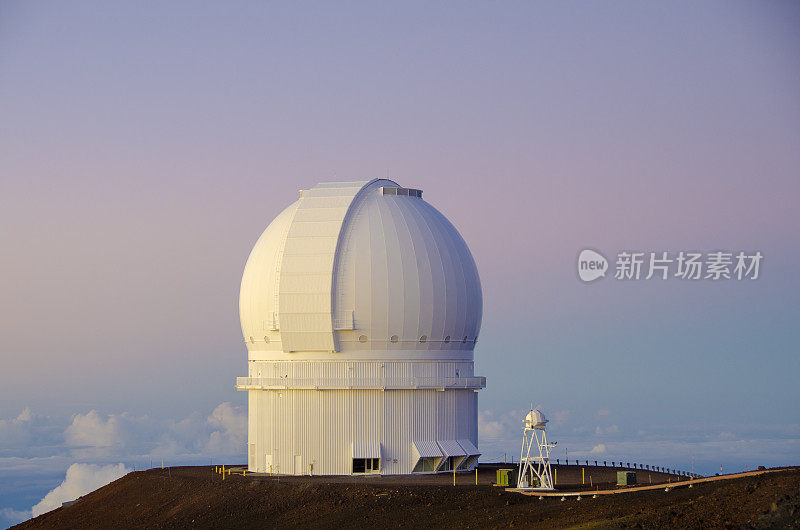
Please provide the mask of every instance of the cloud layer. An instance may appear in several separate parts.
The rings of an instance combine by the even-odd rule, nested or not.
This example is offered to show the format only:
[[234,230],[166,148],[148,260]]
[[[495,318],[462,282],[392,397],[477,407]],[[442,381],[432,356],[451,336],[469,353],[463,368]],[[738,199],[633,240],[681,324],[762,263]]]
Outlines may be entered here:
[[[621,422],[610,409],[601,409],[595,413],[586,414],[570,411],[556,411],[551,416],[555,419],[548,424],[548,440],[559,442],[550,456],[563,462],[564,458],[594,460],[601,456],[606,461],[620,460],[667,467],[690,471],[694,464],[694,471],[709,474],[718,471],[721,463],[726,471],[744,470],[746,465],[751,469],[758,465],[775,466],[794,461],[800,448],[800,425],[752,424],[686,424],[678,428],[661,425],[636,425],[629,421]],[[486,410],[479,413],[479,447],[483,453],[481,460],[485,462],[496,461],[518,455],[522,437],[522,419],[528,411],[514,411],[500,412]]]
[[[244,460],[246,453],[246,410],[225,401],[206,414],[194,413],[180,420],[158,419],[146,415],[136,416],[126,412],[105,414],[95,410],[75,414],[66,419],[39,416],[26,407],[14,418],[0,420],[0,496],[6,506],[0,506],[0,523],[13,524],[47,511],[103,485],[134,469],[141,469],[164,460],[168,465],[208,463],[212,459]],[[41,499],[31,510],[27,508],[37,499]],[[62,484],[53,487],[66,472]]]
[[61,506],[63,502],[74,500],[103,486],[123,476],[131,471],[122,463],[105,466],[75,463],[68,468],[64,481],[58,486],[52,490],[38,503],[32,507],[32,516],[36,517]]
[[[195,412],[180,420],[159,419],[122,412],[107,414],[92,409],[63,419],[40,416],[27,407],[11,419],[0,419],[0,497],[6,502],[0,508],[0,519],[12,524],[30,516],[29,506],[34,505],[37,513],[95,489],[130,470],[160,464],[162,457],[168,465],[209,463],[209,459],[233,459],[243,461],[246,454],[246,410],[225,401],[206,414]],[[698,473],[714,473],[722,462],[726,471],[735,471],[747,465],[779,465],[791,460],[800,448],[800,425],[717,424],[685,425],[678,429],[657,425],[638,425],[619,417],[607,408],[597,412],[562,410],[549,414],[548,439],[560,442],[551,457],[563,459],[568,449],[569,458],[622,460],[689,470],[694,459]],[[484,462],[516,458],[521,443],[522,421],[528,410],[482,410],[478,418],[479,444]],[[19,477],[28,477],[34,486],[28,487],[25,501],[15,493],[25,486]]]

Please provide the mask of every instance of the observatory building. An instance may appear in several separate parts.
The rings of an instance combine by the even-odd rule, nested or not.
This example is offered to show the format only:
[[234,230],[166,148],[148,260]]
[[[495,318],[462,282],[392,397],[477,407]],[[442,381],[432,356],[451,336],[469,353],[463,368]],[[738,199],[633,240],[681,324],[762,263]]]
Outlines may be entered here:
[[237,389],[248,391],[248,471],[284,474],[344,475],[364,473],[401,474],[470,470],[477,464],[477,391],[485,386],[485,378],[474,376],[473,352],[481,324],[482,296],[478,273],[469,249],[457,230],[440,212],[423,200],[421,190],[405,188],[390,180],[376,179],[370,181],[321,183],[300,193],[300,198],[277,216],[261,235],[247,261],[241,285],[240,318],[249,357],[247,377],[237,377]]

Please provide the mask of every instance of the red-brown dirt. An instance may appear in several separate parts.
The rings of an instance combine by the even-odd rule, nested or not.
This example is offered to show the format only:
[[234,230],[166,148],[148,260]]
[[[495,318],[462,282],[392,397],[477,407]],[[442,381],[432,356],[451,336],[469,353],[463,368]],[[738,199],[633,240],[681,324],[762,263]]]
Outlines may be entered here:
[[[495,477],[495,467],[482,466],[477,487],[474,473],[457,474],[455,488],[450,475],[415,477],[280,477],[229,475],[224,480],[209,467],[187,467],[133,472],[74,503],[20,524],[17,528],[267,528],[293,526],[320,528],[358,527],[429,527],[434,526],[488,528],[535,525],[547,528],[739,528],[800,528],[800,469],[794,468],[767,474],[699,484],[681,488],[576,499],[544,498],[521,495],[488,485]],[[593,476],[616,471],[609,468],[589,468]],[[638,471],[640,484],[647,472]],[[567,478],[566,468],[560,474]]]

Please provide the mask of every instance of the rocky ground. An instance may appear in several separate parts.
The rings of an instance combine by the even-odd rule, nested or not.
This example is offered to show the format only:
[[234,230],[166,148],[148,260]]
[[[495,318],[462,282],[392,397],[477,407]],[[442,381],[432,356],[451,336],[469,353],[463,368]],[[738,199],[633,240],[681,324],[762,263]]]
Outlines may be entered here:
[[[482,466],[477,487],[474,473],[457,474],[455,487],[451,475],[419,477],[275,477],[230,475],[224,480],[209,467],[154,469],[132,473],[80,499],[75,503],[22,523],[18,528],[173,528],[195,527],[262,528],[297,526],[316,528],[362,527],[428,527],[435,526],[492,528],[535,525],[548,528],[800,528],[800,469],[794,468],[757,476],[697,484],[690,488],[680,488],[577,499],[544,498],[517,494],[489,485],[495,477],[495,467]],[[581,472],[576,468],[559,470],[564,482]],[[612,475],[612,468],[586,468],[595,476]],[[639,471],[639,483],[647,481]]]

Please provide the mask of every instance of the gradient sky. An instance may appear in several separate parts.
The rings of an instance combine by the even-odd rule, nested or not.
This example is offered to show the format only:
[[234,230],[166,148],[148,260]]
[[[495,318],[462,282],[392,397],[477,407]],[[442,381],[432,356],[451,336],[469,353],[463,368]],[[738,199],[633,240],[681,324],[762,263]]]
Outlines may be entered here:
[[[14,418],[26,407],[49,418],[71,418],[94,410],[108,418],[124,413],[166,420],[208,413],[224,401],[243,406],[246,396],[233,390],[234,378],[245,374],[246,356],[238,321],[238,286],[248,253],[268,222],[308,187],[322,180],[386,177],[418,189],[458,227],[476,257],[484,292],[484,319],[476,356],[476,372],[488,378],[480,397],[482,449],[487,456],[517,451],[520,421],[531,402],[554,418],[551,435],[574,454],[633,459],[688,468],[692,452],[705,473],[718,467],[800,462],[800,291],[798,242],[800,175],[800,6],[789,2],[644,2],[364,3],[46,2],[5,1],[0,10],[0,418]],[[576,256],[586,246],[614,257],[618,251],[762,251],[761,279],[749,282],[615,281],[609,278],[587,286],[576,278]]]

